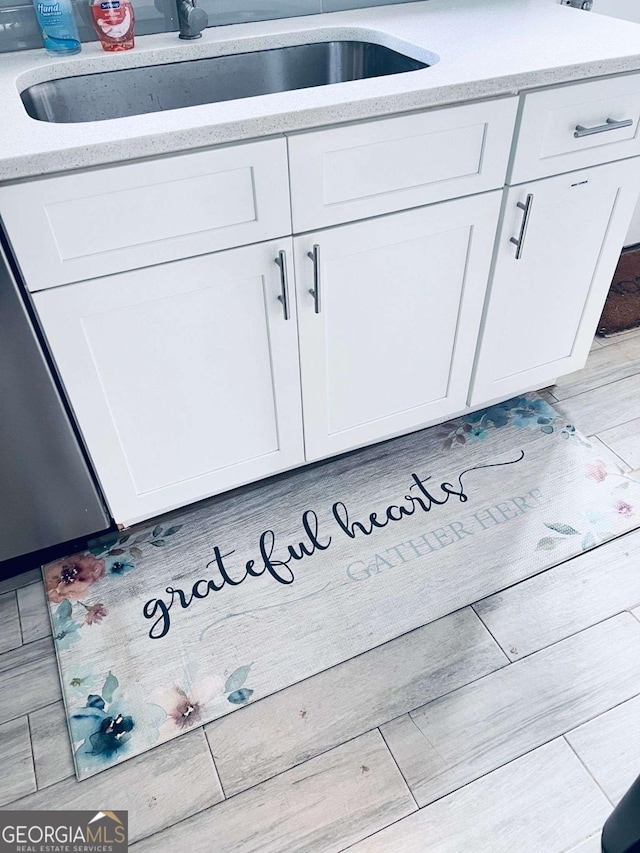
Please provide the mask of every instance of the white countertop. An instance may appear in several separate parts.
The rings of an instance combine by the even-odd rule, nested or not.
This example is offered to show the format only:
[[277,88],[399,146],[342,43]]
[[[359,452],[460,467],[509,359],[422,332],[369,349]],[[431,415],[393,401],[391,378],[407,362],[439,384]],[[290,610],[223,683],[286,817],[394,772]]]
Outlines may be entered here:
[[[175,32],[137,38],[134,51],[109,55],[96,43],[83,46],[82,54],[63,59],[51,58],[42,49],[0,55],[0,180],[14,179],[190,149],[467,100],[516,93],[524,89],[640,69],[640,25],[564,7],[549,0],[426,0],[420,2],[206,29],[198,42],[181,42]],[[18,93],[32,84],[60,77],[295,44],[337,39],[374,41],[429,63],[435,53],[440,59],[432,66],[415,72],[91,123],[57,124],[37,121],[27,116]]]

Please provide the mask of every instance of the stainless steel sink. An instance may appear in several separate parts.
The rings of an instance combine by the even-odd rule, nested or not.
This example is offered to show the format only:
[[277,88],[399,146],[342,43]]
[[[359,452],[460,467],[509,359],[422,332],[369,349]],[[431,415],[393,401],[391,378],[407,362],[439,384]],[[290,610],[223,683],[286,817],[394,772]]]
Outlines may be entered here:
[[401,73],[426,68],[427,64],[374,43],[350,41],[332,41],[215,57],[182,62],[97,73],[39,83],[22,92],[21,97],[28,114],[36,120],[61,123],[97,121],[311,87]]

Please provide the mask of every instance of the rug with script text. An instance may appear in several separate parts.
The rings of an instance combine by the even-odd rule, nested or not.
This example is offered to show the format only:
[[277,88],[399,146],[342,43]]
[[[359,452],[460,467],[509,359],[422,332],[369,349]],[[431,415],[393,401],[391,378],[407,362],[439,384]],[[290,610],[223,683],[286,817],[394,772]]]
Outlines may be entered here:
[[251,703],[640,526],[640,478],[602,445],[593,445],[539,395],[518,398],[444,424],[238,490],[126,531],[93,541],[87,551],[50,564],[43,569],[77,774],[80,780]]

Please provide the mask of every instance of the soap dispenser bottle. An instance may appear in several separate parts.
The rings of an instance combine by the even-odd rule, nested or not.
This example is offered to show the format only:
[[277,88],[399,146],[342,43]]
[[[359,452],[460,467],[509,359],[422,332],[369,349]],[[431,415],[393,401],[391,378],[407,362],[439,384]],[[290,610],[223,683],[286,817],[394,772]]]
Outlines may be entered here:
[[81,45],[71,0],[34,0],[34,5],[38,22],[44,42],[44,46],[48,53],[57,56],[75,54],[81,52]]
[[135,17],[132,3],[128,0],[89,0],[89,4],[94,28],[101,42],[103,49],[110,52],[127,50],[134,48],[134,29]]

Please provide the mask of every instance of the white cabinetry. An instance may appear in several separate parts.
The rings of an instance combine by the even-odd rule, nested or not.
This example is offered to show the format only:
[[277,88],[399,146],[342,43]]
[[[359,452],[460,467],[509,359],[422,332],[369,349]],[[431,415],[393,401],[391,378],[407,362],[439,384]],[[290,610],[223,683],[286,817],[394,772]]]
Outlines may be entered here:
[[[502,193],[493,192],[295,237],[295,250],[306,456],[310,461],[440,420],[464,409]],[[319,287],[319,302],[309,292]]]
[[285,469],[424,426],[543,384],[583,364],[640,185],[640,74],[635,74],[396,116],[118,166],[0,186],[0,212],[115,520],[125,525]]
[[290,239],[165,264],[41,292],[35,295],[35,303],[114,517],[124,525],[299,464],[304,460],[302,434],[295,301],[291,293],[289,320],[284,319],[279,268],[274,261],[281,250],[291,254]]
[[587,357],[640,188],[640,169],[637,160],[631,159],[557,176],[511,188],[506,196],[505,213],[496,248],[496,256],[470,404],[475,406],[512,395],[533,387],[544,387],[557,377],[582,367]]
[[509,97],[296,134],[288,138],[294,234],[300,232],[503,187],[512,142],[518,99]]
[[0,187],[0,210],[28,288],[33,291],[167,261],[290,235],[291,229],[286,140],[280,138],[223,147],[170,157],[103,168]]

